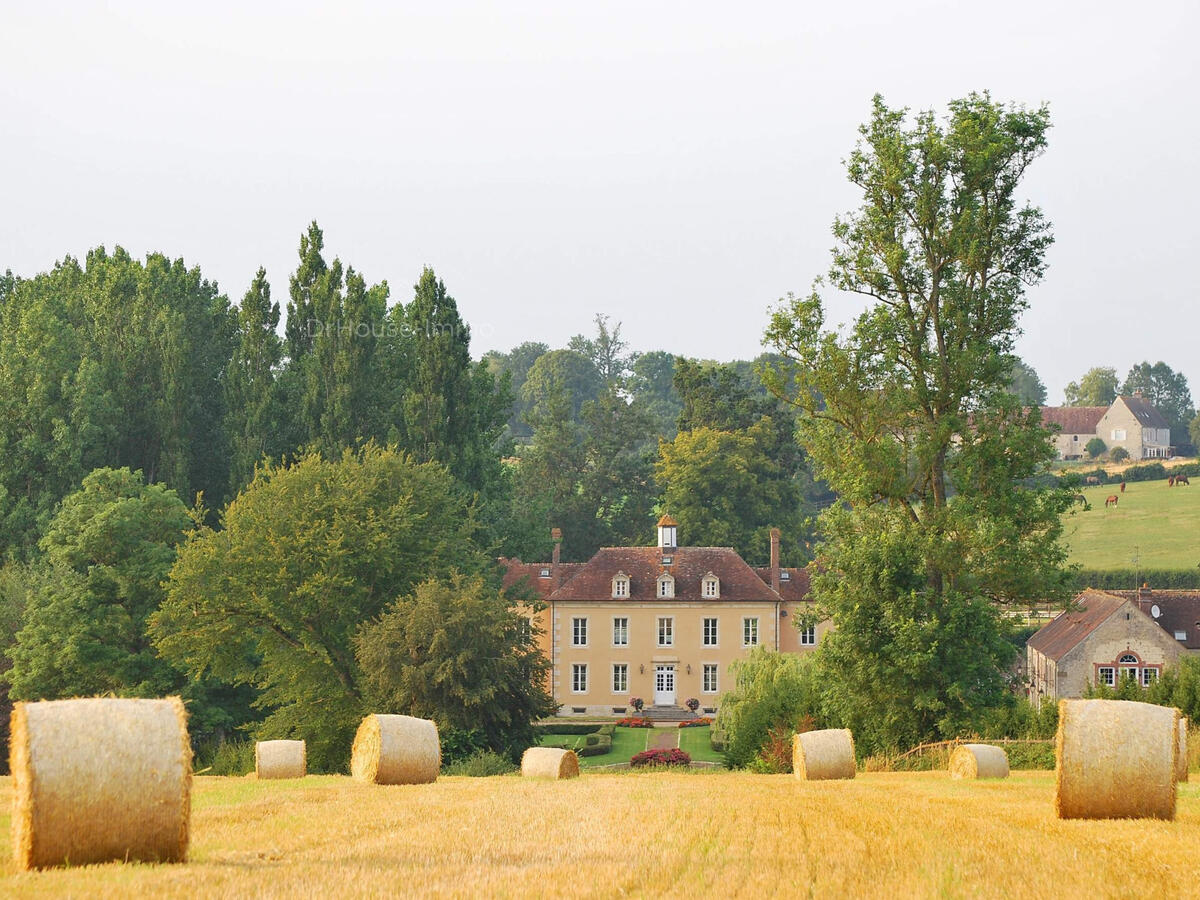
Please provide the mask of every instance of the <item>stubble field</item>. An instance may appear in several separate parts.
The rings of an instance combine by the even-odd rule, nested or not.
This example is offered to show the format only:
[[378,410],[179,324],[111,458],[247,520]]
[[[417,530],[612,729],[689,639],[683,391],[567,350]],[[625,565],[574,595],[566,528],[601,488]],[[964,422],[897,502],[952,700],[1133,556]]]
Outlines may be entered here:
[[[1058,821],[1053,812],[1053,773],[1018,772],[1005,782],[952,782],[945,773],[863,774],[851,782],[799,783],[790,776],[656,773],[585,776],[565,782],[496,778],[443,778],[431,786],[377,787],[330,775],[283,783],[200,776],[194,781],[191,858],[186,865],[112,865],[15,874],[7,852],[0,870],[0,896],[187,897],[302,896],[601,897],[624,896],[1006,897],[1040,895],[1068,897],[1178,896],[1200,882],[1200,785],[1181,785],[1177,821]],[[0,804],[8,810],[12,780],[0,778]],[[10,846],[7,813],[0,821],[4,847]]]
[[[1168,487],[1167,481],[1129,482],[1123,494],[1115,484],[1086,488],[1082,492],[1091,506],[1090,511],[1079,508],[1065,520],[1065,536],[1071,550],[1070,561],[1086,568],[1107,569],[1128,569],[1131,573],[1131,587],[1136,557],[1140,568],[1171,568],[1195,570],[1200,561],[1200,479],[1190,486]],[[1115,495],[1120,499],[1115,507],[1105,507],[1105,498]]]

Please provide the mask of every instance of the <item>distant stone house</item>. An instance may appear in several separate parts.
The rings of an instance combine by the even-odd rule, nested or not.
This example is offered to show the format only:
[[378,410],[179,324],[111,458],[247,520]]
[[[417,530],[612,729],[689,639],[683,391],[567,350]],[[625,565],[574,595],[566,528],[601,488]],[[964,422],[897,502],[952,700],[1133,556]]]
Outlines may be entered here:
[[1077,596],[1069,608],[1031,637],[1027,643],[1026,668],[1030,699],[1035,703],[1082,696],[1089,684],[1116,686],[1121,678],[1132,678],[1145,687],[1159,677],[1164,668],[1175,664],[1183,654],[1200,651],[1200,591],[1153,591],[1147,588],[1137,591],[1110,591],[1086,590]]
[[1170,426],[1159,411],[1138,393],[1118,396],[1109,407],[1041,407],[1043,423],[1059,427],[1054,442],[1058,457],[1064,459],[1077,459],[1083,456],[1088,442],[1097,437],[1103,441],[1107,451],[1123,446],[1132,459],[1169,458],[1175,450],[1170,443]]

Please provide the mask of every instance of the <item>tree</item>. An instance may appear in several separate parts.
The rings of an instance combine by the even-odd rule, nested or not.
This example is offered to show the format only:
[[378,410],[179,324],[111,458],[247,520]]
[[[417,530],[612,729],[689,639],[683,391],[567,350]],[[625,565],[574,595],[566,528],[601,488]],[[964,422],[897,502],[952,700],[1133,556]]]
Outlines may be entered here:
[[1024,411],[1009,390],[1013,347],[1028,285],[1040,279],[1051,231],[1038,209],[1018,202],[1017,191],[1028,166],[1044,151],[1047,109],[1024,110],[974,94],[952,102],[945,120],[925,111],[910,123],[907,111],[890,109],[879,96],[848,163],[849,178],[864,194],[860,208],[836,221],[831,284],[869,299],[867,308],[846,331],[826,329],[821,295],[786,299],[772,317],[766,339],[788,362],[767,373],[770,386],[799,406],[798,440],[843,502],[823,512],[813,597],[836,626],[817,651],[829,688],[826,711],[853,730],[865,752],[953,735],[1005,694],[1004,671],[1015,651],[1003,636],[1003,607],[1067,596],[1061,517],[1071,499],[1064,489],[1035,487],[1053,452],[1037,410]]
[[532,722],[553,714],[555,706],[545,688],[550,664],[528,633],[528,619],[493,585],[479,575],[466,577],[454,572],[446,580],[432,579],[420,583],[412,594],[392,602],[378,619],[362,625],[355,640],[356,655],[372,708],[433,719],[443,733],[449,729],[480,734],[483,746],[514,759],[535,741]]
[[147,620],[162,602],[162,584],[175,558],[175,549],[192,526],[188,511],[175,493],[160,484],[148,485],[130,469],[99,469],[87,475],[78,491],[65,498],[40,545],[47,559],[35,572],[22,625],[11,653],[13,664],[9,677],[15,699],[49,699],[111,692],[125,696],[155,697],[180,689],[180,674],[158,658],[147,634]]
[[807,718],[820,725],[822,701],[821,679],[812,655],[781,654],[757,647],[744,658],[733,664],[735,687],[723,695],[715,729],[724,736],[726,761],[733,768],[745,768],[757,757],[772,728],[781,727],[793,730]]
[[720,431],[706,426],[680,432],[672,442],[660,441],[660,456],[656,468],[657,481],[663,486],[662,505],[677,521],[688,544],[703,546],[731,546],[751,564],[767,564],[770,528],[779,526],[787,542],[787,555],[794,559],[802,555],[798,542],[803,540],[801,496],[798,483],[784,474],[768,452],[775,439],[769,419],[764,418],[750,428],[742,431]]
[[653,351],[635,355],[628,384],[630,393],[636,402],[640,402],[654,421],[654,434],[668,440],[673,439],[678,431],[678,419],[682,409],[682,403],[674,384],[676,357],[665,351]]
[[549,351],[549,346],[540,342],[525,342],[512,349],[508,354],[495,351],[490,351],[483,356],[489,371],[499,381],[506,373],[509,378],[509,387],[514,398],[507,424],[510,435],[523,441],[532,436],[532,430],[525,420],[528,407],[523,398],[523,387],[533,366],[540,357]]
[[1019,358],[1014,357],[1011,377],[1009,385],[1010,392],[1014,394],[1023,406],[1033,406],[1040,407],[1046,404],[1047,391],[1036,371]]
[[568,343],[568,349],[578,353],[591,360],[605,385],[611,390],[619,391],[624,388],[633,358],[626,352],[628,344],[620,338],[621,324],[619,322],[610,330],[608,326],[609,317],[598,313],[594,319],[597,329],[597,336],[592,340],[582,335],[573,336]]
[[1095,459],[1102,455],[1108,449],[1105,443],[1100,437],[1094,437],[1089,440],[1085,446],[1085,450],[1091,459]]
[[251,480],[256,465],[265,458],[272,458],[288,449],[280,444],[282,411],[275,383],[276,372],[282,357],[282,343],[276,330],[280,320],[280,305],[271,302],[265,269],[260,268],[242,301],[237,316],[238,343],[228,367],[224,385],[226,398],[226,429],[231,441],[230,487],[233,492]]
[[731,366],[721,365],[706,365],[694,360],[679,358],[675,367],[674,386],[682,402],[682,406],[677,425],[680,432],[700,427],[708,427],[725,431],[734,431],[749,428],[771,412],[776,404],[773,399],[755,391],[750,383]]
[[579,422],[583,405],[598,398],[605,389],[604,379],[590,358],[574,350],[552,350],[539,357],[530,370],[522,389],[522,398],[527,409],[526,421],[535,431],[546,416],[556,416],[558,411],[554,406],[564,395],[568,401],[569,419]]
[[268,714],[256,733],[261,738],[305,737],[309,742],[309,760],[318,770],[343,768],[355,726],[364,712],[362,673],[351,642],[358,628],[427,578],[442,576],[453,568],[472,575],[488,564],[473,542],[474,523],[460,490],[442,465],[418,464],[398,452],[369,445],[359,453],[346,452],[334,461],[309,452],[290,467],[274,464],[259,468],[251,484],[223,511],[221,531],[202,527],[181,546],[168,580],[166,599],[151,621],[155,643],[162,655],[194,676],[252,686],[259,694],[256,704]]
[[1182,372],[1176,372],[1162,361],[1151,365],[1147,360],[1131,368],[1122,386],[1122,393],[1129,396],[1139,391],[1145,399],[1157,408],[1170,425],[1172,444],[1187,444],[1190,438],[1188,427],[1196,412],[1193,405],[1186,377]]
[[1116,370],[1110,367],[1095,367],[1087,371],[1078,382],[1070,382],[1065,389],[1065,405],[1073,407],[1092,406],[1110,406],[1118,394],[1118,381]]

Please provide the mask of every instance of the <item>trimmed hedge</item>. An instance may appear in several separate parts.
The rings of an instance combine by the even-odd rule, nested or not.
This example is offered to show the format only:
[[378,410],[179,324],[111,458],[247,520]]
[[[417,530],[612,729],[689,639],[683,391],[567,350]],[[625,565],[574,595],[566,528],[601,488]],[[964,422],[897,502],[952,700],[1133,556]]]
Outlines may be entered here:
[[616,723],[610,723],[605,725],[604,725],[599,729],[598,734],[611,737],[615,735]]
[[1119,569],[1107,570],[1086,569],[1078,571],[1073,586],[1077,592],[1089,587],[1104,590],[1132,590],[1144,583],[1148,584],[1151,589],[1200,589],[1200,569],[1140,569],[1136,571],[1132,569]]
[[612,737],[605,735],[594,734],[586,736],[584,746],[576,750],[579,755],[586,757],[604,755],[612,751]]
[[594,723],[554,723],[556,724],[534,725],[534,733],[539,736],[551,734],[586,735],[600,732],[602,725]]

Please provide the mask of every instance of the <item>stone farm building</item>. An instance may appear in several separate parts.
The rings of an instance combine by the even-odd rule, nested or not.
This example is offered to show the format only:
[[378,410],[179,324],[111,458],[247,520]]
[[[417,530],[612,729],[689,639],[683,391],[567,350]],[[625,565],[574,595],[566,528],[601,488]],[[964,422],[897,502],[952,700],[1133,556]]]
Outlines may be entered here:
[[1174,449],[1170,444],[1170,425],[1155,407],[1143,398],[1139,392],[1129,396],[1118,396],[1109,407],[1041,407],[1042,419],[1045,424],[1059,427],[1053,442],[1060,459],[1079,459],[1084,455],[1087,443],[1098,436],[1104,442],[1107,452],[1122,446],[1132,459],[1167,458],[1173,455]]
[[[771,531],[770,566],[754,568],[731,548],[677,546],[677,523],[667,515],[658,521],[656,546],[602,548],[586,563],[560,562],[561,533],[555,528],[553,560],[545,564],[506,560],[506,587],[524,582],[545,602],[545,609],[535,615],[541,649],[552,662],[551,692],[561,714],[613,715],[626,713],[631,696],[643,698],[646,708],[668,717],[686,717],[681,708],[690,697],[699,700],[704,714],[715,713],[721,693],[732,687],[731,664],[759,645],[785,652],[813,651],[830,624],[814,621],[806,570],[780,566],[780,532]],[[807,624],[802,630],[793,626],[798,620]]]
[[1131,678],[1147,686],[1184,654],[1200,651],[1200,591],[1153,590],[1146,588],[1127,591],[1087,590],[1078,595],[1070,606],[1028,640],[1026,664],[1030,698],[1034,703],[1082,696],[1089,683],[1116,686],[1120,678]]

